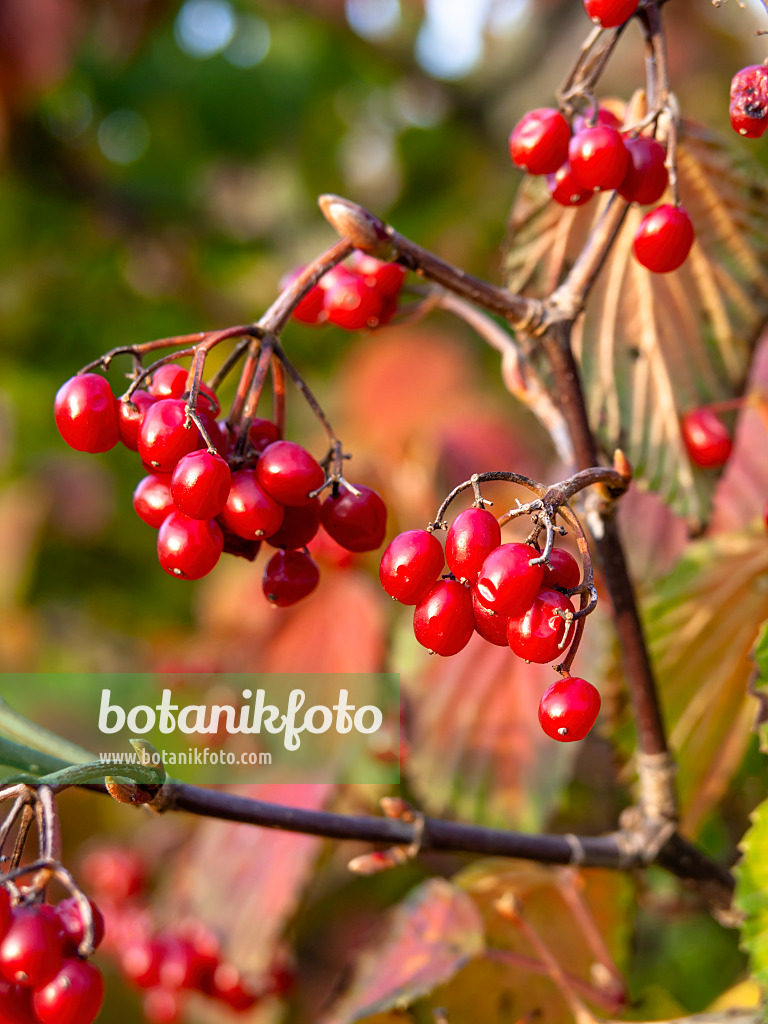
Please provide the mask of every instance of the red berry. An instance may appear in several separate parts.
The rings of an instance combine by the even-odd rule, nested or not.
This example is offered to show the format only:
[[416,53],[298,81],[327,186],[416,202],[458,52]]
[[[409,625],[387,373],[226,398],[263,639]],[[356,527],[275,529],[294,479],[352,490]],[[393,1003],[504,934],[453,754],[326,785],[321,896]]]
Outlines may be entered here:
[[82,874],[86,882],[100,897],[115,903],[120,903],[132,896],[140,894],[146,886],[146,873],[144,862],[138,853],[128,848],[116,846],[104,846],[93,850],[86,855],[82,863]]
[[708,468],[719,468],[727,462],[732,450],[732,440],[727,427],[711,409],[702,408],[690,412],[684,415],[681,421],[681,428],[683,439],[692,462],[701,467]]
[[241,973],[233,964],[220,964],[215,971],[211,988],[209,992],[210,996],[234,1010],[242,1012],[253,1008],[259,1000],[259,995],[245,982]]
[[200,442],[200,436],[197,427],[192,423],[186,427],[186,407],[184,401],[179,399],[161,399],[147,409],[139,431],[138,442],[138,453],[144,463],[151,468],[167,473],[172,472],[179,460],[185,455],[197,449]]
[[634,14],[638,7],[639,0],[584,0],[584,6],[587,14],[591,20],[599,24],[604,28],[618,27],[628,20]]
[[0,945],[0,973],[9,982],[26,987],[36,987],[47,983],[58,971],[62,965],[64,940],[60,924],[54,915],[44,914],[38,906],[20,906],[13,909],[10,925]]
[[448,567],[457,578],[474,584],[485,559],[501,542],[501,530],[495,517],[487,509],[473,507],[462,512],[456,517],[447,533],[445,553]]
[[[85,936],[85,926],[80,905],[76,897],[69,897],[58,904],[55,909],[56,914],[60,922],[69,944],[76,948],[82,943]],[[93,922],[93,949],[98,948],[104,938],[105,930],[105,923],[104,918],[100,910],[93,901],[89,900]]]
[[133,507],[139,517],[149,525],[156,529],[160,527],[165,519],[175,508],[170,488],[171,480],[171,474],[150,474],[142,479],[138,484],[133,495]]
[[625,139],[625,145],[629,158],[626,174],[618,190],[622,197],[629,202],[635,202],[641,205],[647,205],[657,202],[665,192],[668,182],[668,173],[665,165],[666,153],[663,146],[654,139],[646,136]]
[[383,262],[357,250],[350,259],[350,266],[354,274],[360,276],[369,287],[373,287],[383,299],[389,299],[397,296],[403,284],[406,272],[404,267],[394,262]]
[[753,65],[741,69],[732,79],[730,90],[730,118],[733,129],[738,133],[750,138],[757,138],[762,136],[768,126],[768,68],[764,65]]
[[527,113],[512,131],[509,141],[510,156],[516,165],[526,169],[530,174],[544,174],[555,173],[566,160],[571,132],[568,122],[561,112],[552,108],[538,108]]
[[[323,312],[323,304],[324,296],[323,289],[315,284],[300,301],[294,309],[292,315],[294,319],[305,324],[314,325],[325,319]],[[304,271],[304,266],[299,266],[281,278],[278,289],[282,292],[287,289],[300,275]]]
[[164,399],[173,398],[180,399],[185,393],[187,386],[188,370],[178,364],[168,363],[158,368],[153,374],[147,389],[156,399]]
[[29,989],[10,984],[4,979],[0,977],[0,1024],[39,1024],[39,1020],[34,1013],[31,1004],[31,993]]
[[199,413],[203,413],[215,420],[221,411],[221,407],[216,393],[205,383],[201,383],[198,393],[196,408]]
[[653,272],[664,273],[676,270],[685,262],[694,241],[694,230],[689,216],[683,208],[668,204],[663,204],[648,212],[643,218],[636,232],[633,244],[634,255],[640,264]]
[[63,966],[56,976],[43,987],[36,989],[33,998],[34,1011],[41,1024],[92,1024],[100,1012],[104,995],[104,984],[102,975],[98,968],[87,960],[71,959],[65,961]]
[[178,511],[170,513],[159,528],[157,544],[158,558],[163,569],[171,575],[186,579],[198,579],[208,574],[217,564],[223,549],[223,538],[221,527],[213,520],[202,520],[192,519]]
[[284,519],[284,507],[267,494],[258,483],[255,470],[244,469],[232,474],[231,486],[224,509],[220,515],[221,522],[232,533],[249,540],[259,539],[274,534],[280,527]]
[[476,589],[479,601],[502,616],[519,616],[529,609],[541,587],[544,571],[543,564],[530,565],[530,560],[538,557],[538,552],[526,544],[508,543],[498,547],[486,557],[478,577]]
[[429,650],[441,656],[453,656],[466,646],[474,630],[474,622],[471,591],[464,585],[454,580],[442,580],[435,584],[414,610],[413,629],[417,641]]
[[256,468],[257,479],[263,490],[277,501],[284,505],[297,506],[311,503],[310,493],[322,487],[325,480],[325,472],[313,456],[300,445],[292,441],[280,440],[269,445],[260,455]]
[[127,942],[119,951],[121,969],[126,978],[140,988],[153,988],[159,984],[160,970],[165,950],[164,944],[156,937],[136,937]]
[[177,1024],[182,1019],[183,1009],[183,997],[179,992],[164,988],[153,988],[145,994],[142,1003],[143,1014],[148,1024]]
[[277,425],[270,420],[259,417],[253,417],[249,431],[249,443],[257,454],[261,454],[268,445],[280,439],[279,431]]
[[283,520],[280,528],[265,539],[271,547],[296,549],[305,547],[316,535],[320,526],[321,507],[319,499],[315,497],[310,504],[296,507],[285,507]]
[[550,174],[546,177],[548,189],[553,200],[563,206],[567,207],[583,205],[591,199],[594,193],[594,189],[581,187],[575,179],[569,162],[567,160],[554,174]]
[[597,113],[595,117],[594,107],[589,107],[581,114],[575,116],[572,123],[572,132],[574,135],[595,124],[601,124],[616,128],[621,128],[622,122],[620,118],[610,110],[605,107],[598,106]]
[[571,139],[568,152],[568,156],[574,180],[584,189],[603,190],[617,189],[621,184],[625,176],[629,160],[623,137],[617,129],[606,124],[598,123],[594,126],[585,128]]
[[0,939],[4,936],[10,924],[12,915],[11,908],[11,896],[9,890],[4,887],[0,887]]
[[417,605],[435,583],[444,566],[444,555],[442,546],[433,534],[423,530],[411,530],[400,534],[391,541],[382,557],[379,570],[379,577],[383,587],[388,594],[402,604]]
[[600,709],[601,701],[599,693],[593,685],[580,678],[568,677],[559,680],[550,686],[543,695],[540,702],[538,716],[543,731],[553,739],[564,742],[576,741],[584,738],[594,725]]
[[57,392],[54,403],[55,422],[64,441],[75,450],[94,453],[108,451],[116,445],[119,439],[119,432],[117,403],[107,379],[97,374],[87,373],[75,376],[62,385]]
[[508,647],[507,626],[509,621],[508,617],[500,615],[488,608],[479,601],[476,593],[473,593],[473,606],[474,630],[487,641],[494,645],[504,647]]
[[302,551],[290,550],[279,550],[272,556],[265,569],[262,582],[263,591],[268,601],[275,606],[284,607],[291,605],[309,595],[316,587],[319,581],[319,569],[311,557]]
[[375,287],[371,287],[363,278],[351,275],[334,287],[324,291],[324,309],[329,322],[349,330],[358,330],[378,327],[383,309],[383,299]]
[[177,509],[193,519],[212,519],[224,510],[231,485],[231,473],[226,460],[216,453],[204,449],[192,452],[182,457],[176,465],[171,480],[171,494]]
[[157,401],[156,397],[140,389],[133,393],[130,400],[122,400],[117,402],[118,422],[120,439],[125,446],[131,450],[137,451],[139,430],[147,409]]
[[575,612],[573,604],[567,597],[553,590],[542,590],[535,599],[531,607],[520,617],[509,619],[507,637],[510,648],[519,657],[527,661],[544,664],[553,661],[564,653],[559,647],[565,633],[566,623],[559,610]]
[[544,572],[544,585],[548,590],[557,586],[567,590],[573,589],[579,585],[581,578],[581,569],[576,559],[566,550],[562,548],[553,548],[550,554],[549,563]]
[[386,531],[386,507],[381,497],[375,490],[357,483],[354,488],[360,493],[356,494],[345,485],[341,484],[336,495],[331,493],[321,507],[321,522],[328,534],[340,545],[350,551],[357,552],[364,552],[378,549],[383,542]]

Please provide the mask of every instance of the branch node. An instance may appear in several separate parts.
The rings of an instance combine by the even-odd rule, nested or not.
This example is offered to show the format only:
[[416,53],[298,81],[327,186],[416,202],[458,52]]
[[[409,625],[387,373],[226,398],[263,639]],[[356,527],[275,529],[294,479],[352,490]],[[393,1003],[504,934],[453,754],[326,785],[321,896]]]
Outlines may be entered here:
[[348,238],[355,248],[384,261],[391,261],[397,258],[397,251],[381,220],[357,204],[333,194],[324,194],[319,197],[318,203],[323,214],[332,226],[342,238]]

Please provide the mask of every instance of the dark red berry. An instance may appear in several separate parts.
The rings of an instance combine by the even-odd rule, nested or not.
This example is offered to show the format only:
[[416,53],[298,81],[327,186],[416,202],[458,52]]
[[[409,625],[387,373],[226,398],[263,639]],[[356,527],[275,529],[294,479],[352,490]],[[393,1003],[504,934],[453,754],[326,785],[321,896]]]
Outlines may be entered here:
[[212,519],[222,512],[226,504],[231,484],[231,473],[226,460],[216,453],[204,449],[192,452],[182,457],[175,467],[171,480],[171,494],[176,508],[193,519]]
[[701,467],[708,468],[719,468],[727,462],[733,447],[730,432],[723,422],[711,409],[702,408],[690,412],[684,415],[681,421],[681,428],[683,439],[692,462]]
[[175,508],[170,488],[171,474],[150,474],[142,479],[138,484],[133,495],[133,507],[139,517],[149,525],[156,529],[160,527],[165,519]]
[[0,939],[4,936],[11,922],[11,896],[9,890],[4,887],[0,887]]
[[545,568],[543,585],[550,590],[556,586],[567,590],[571,590],[579,585],[581,578],[581,568],[575,558],[566,550],[562,548],[552,548],[549,559],[549,565]]
[[386,531],[386,507],[380,495],[374,490],[361,484],[355,484],[355,489],[360,493],[356,494],[342,482],[336,494],[331,493],[324,502],[321,509],[321,522],[328,534],[341,546],[353,552],[364,552],[378,549],[383,542]]
[[516,165],[525,169],[532,174],[544,174],[555,173],[566,160],[571,132],[568,122],[561,112],[552,108],[538,108],[527,113],[514,128],[509,139],[509,149],[511,158]]
[[567,677],[557,681],[546,690],[540,701],[538,716],[543,731],[553,739],[564,742],[581,740],[588,734],[596,720],[600,709],[601,701],[599,693],[593,685],[583,679],[575,677]]
[[316,535],[320,526],[321,506],[318,498],[314,498],[310,504],[296,507],[285,507],[283,521],[278,530],[265,539],[270,546],[278,548],[288,548],[295,549],[305,547]]
[[329,322],[349,330],[361,330],[367,328],[375,328],[379,324],[383,308],[383,298],[375,287],[370,286],[364,279],[350,274],[348,279],[342,281],[334,287],[324,291],[324,310]]
[[553,174],[547,175],[547,186],[553,200],[564,207],[578,206],[583,205],[591,199],[594,193],[593,188],[583,188],[575,179],[569,162],[567,161]]
[[503,616],[519,616],[529,609],[542,585],[544,569],[542,564],[529,565],[530,561],[538,557],[538,552],[526,544],[508,543],[498,547],[486,557],[477,580],[476,592],[480,601],[492,610]]
[[243,469],[232,474],[231,487],[223,510],[219,517],[223,525],[234,534],[249,540],[257,540],[275,533],[284,521],[284,507],[262,489],[258,482],[255,470]]
[[383,587],[388,594],[402,604],[417,605],[434,584],[444,567],[444,553],[441,544],[433,534],[423,530],[411,530],[400,534],[391,541],[382,557],[379,570],[379,577]]
[[[69,897],[58,904],[55,909],[56,914],[60,922],[69,944],[76,949],[83,942],[85,935],[85,925],[81,908],[78,900],[74,897]],[[104,918],[100,910],[93,901],[87,900],[90,906],[92,918],[93,949],[97,949],[103,940],[105,932],[105,923]]]
[[501,544],[501,531],[497,520],[487,509],[473,507],[462,512],[456,517],[447,533],[445,553],[448,568],[459,579],[475,583],[486,557]]
[[185,455],[197,449],[200,442],[199,431],[193,423],[186,425],[186,407],[184,401],[179,399],[161,399],[147,409],[139,431],[138,444],[138,454],[147,466],[162,472],[172,472],[179,460]]
[[147,389],[156,399],[180,398],[184,395],[187,387],[188,370],[178,364],[168,363],[158,368],[153,374]]
[[731,125],[736,132],[750,138],[760,138],[768,127],[768,68],[764,65],[753,65],[741,69],[732,79],[730,90],[730,106],[729,110]]
[[594,126],[585,128],[571,139],[568,152],[568,156],[574,180],[584,189],[603,190],[617,189],[621,184],[625,176],[629,160],[623,137],[617,129],[608,125],[599,123]]
[[214,421],[221,411],[221,407],[216,393],[205,383],[201,383],[198,394],[197,402],[196,406],[198,413],[204,413]]
[[277,425],[270,420],[259,417],[253,417],[249,431],[249,443],[258,455],[270,444],[280,439],[279,431]]
[[263,576],[262,585],[265,596],[270,603],[279,607],[285,607],[293,604],[307,596],[315,589],[319,581],[319,569],[311,557],[302,551],[290,550],[280,550],[275,553],[267,564]]
[[655,273],[666,273],[676,270],[685,262],[694,241],[694,230],[689,216],[683,208],[668,204],[663,204],[648,212],[643,218],[636,232],[633,244],[634,255],[640,264]]
[[[324,320],[323,302],[324,296],[323,289],[315,284],[300,301],[294,309],[292,314],[293,318],[300,322],[311,325],[318,324]],[[280,292],[286,290],[300,275],[304,271],[304,266],[300,266],[284,276],[279,283]]]
[[137,451],[139,430],[147,409],[157,401],[156,397],[143,390],[137,390],[132,395],[130,400],[120,400],[117,404],[120,441],[130,450]]
[[584,0],[584,5],[586,12],[590,19],[605,28],[617,27],[621,25],[631,17],[637,9],[639,0]]
[[157,544],[158,558],[163,569],[172,576],[191,580],[201,578],[209,573],[217,563],[223,550],[223,538],[221,527],[213,520],[202,520],[192,519],[178,511],[170,513],[159,528]]
[[544,589],[538,594],[530,608],[521,617],[509,618],[507,637],[509,646],[516,655],[524,660],[543,664],[551,662],[563,654],[560,645],[565,635],[566,621],[558,612],[575,611],[573,604],[566,596],[556,591]]
[[55,916],[42,913],[37,906],[20,906],[13,909],[11,923],[0,945],[0,973],[8,982],[31,988],[46,984],[60,969],[63,957],[64,941],[61,926]]
[[103,846],[89,852],[82,861],[82,876],[97,896],[115,903],[120,903],[133,896],[140,894],[146,886],[146,871],[143,860],[136,851],[118,846]]
[[413,629],[417,641],[429,650],[441,656],[451,656],[456,654],[466,646],[474,630],[474,622],[471,591],[465,586],[454,580],[442,580],[435,584],[414,610]]
[[488,608],[479,601],[476,593],[473,593],[473,606],[474,630],[487,641],[497,646],[508,647],[507,631],[508,617],[497,614]]
[[293,506],[308,504],[312,500],[309,493],[321,487],[325,480],[325,472],[313,456],[300,445],[292,441],[280,440],[269,445],[260,455],[256,468],[257,479],[263,490],[281,504]]
[[63,384],[57,392],[54,403],[55,422],[64,441],[75,450],[94,453],[108,451],[116,445],[119,439],[119,432],[117,402],[106,378],[97,374],[87,373],[75,376]]
[[664,147],[655,139],[645,136],[639,136],[635,138],[626,138],[624,142],[629,158],[625,176],[618,190],[622,197],[629,202],[635,202],[641,205],[647,205],[657,202],[666,190],[668,182],[668,173],[665,165],[666,155]]
[[104,987],[103,978],[98,968],[88,961],[79,959],[70,959],[65,961],[63,966],[56,976],[43,987],[35,990],[33,998],[33,1007],[40,1024],[92,1024],[100,1012],[104,995]]

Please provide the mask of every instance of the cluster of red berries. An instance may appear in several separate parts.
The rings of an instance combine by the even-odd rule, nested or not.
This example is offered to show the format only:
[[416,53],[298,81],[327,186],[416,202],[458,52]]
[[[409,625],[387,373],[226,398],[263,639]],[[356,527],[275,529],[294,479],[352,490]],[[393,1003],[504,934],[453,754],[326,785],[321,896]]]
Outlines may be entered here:
[[738,134],[751,138],[760,138],[768,127],[768,68],[764,65],[752,65],[741,69],[732,79],[730,90],[730,105],[729,110],[731,125]]
[[[668,182],[665,148],[654,138],[641,134],[622,133],[620,120],[608,109],[590,110],[574,118],[572,127],[562,112],[553,108],[539,108],[526,114],[510,134],[509,147],[513,162],[530,173],[547,175],[548,188],[553,200],[564,206],[578,206],[587,203],[596,191],[617,191],[625,200],[643,205],[655,204],[666,190]],[[634,237],[633,252],[639,263],[653,272],[662,273],[673,271],[683,264],[693,244],[694,230],[688,213],[680,205],[662,204],[649,211],[642,219]]]
[[694,464],[703,468],[720,468],[726,463],[732,452],[733,444],[729,430],[713,409],[703,407],[688,412],[681,418],[681,432],[689,457]]
[[[100,969],[77,953],[85,937],[85,925],[78,900],[74,895],[55,905],[22,901],[14,906],[8,888],[0,887],[0,1022],[10,1024],[91,1024],[99,1014],[103,1002],[104,984]],[[104,920],[97,907],[91,903],[93,922],[93,947],[98,946],[104,936]]]
[[200,579],[215,567],[223,551],[254,559],[263,541],[277,550],[265,567],[262,587],[268,600],[276,606],[289,606],[312,592],[319,581],[319,568],[305,548],[322,527],[343,548],[356,552],[374,550],[383,542],[387,513],[381,497],[371,488],[336,482],[323,503],[316,494],[326,483],[326,471],[302,445],[280,438],[276,423],[259,417],[251,422],[244,456],[236,452],[239,431],[216,419],[221,409],[215,393],[203,384],[197,401],[198,414],[211,443],[210,447],[187,415],[188,370],[176,363],[167,363],[154,372],[146,388],[134,391],[130,400],[117,400],[104,376],[92,373],[76,375],[59,388],[55,401],[55,421],[64,440],[78,451],[105,452],[120,442],[137,452],[149,474],[138,483],[132,500],[140,519],[158,530],[157,551],[161,567],[171,575],[186,579]]
[[[386,592],[401,604],[414,605],[413,629],[418,642],[432,652],[447,657],[461,652],[475,632],[492,644],[510,648],[522,660],[545,664],[561,656],[575,609],[566,592],[579,586],[581,574],[577,561],[564,549],[553,548],[548,566],[534,561],[540,553],[526,543],[502,543],[499,521],[485,508],[473,507],[458,514],[447,532],[445,552],[433,532],[416,529],[399,534],[390,542],[381,559],[379,577]],[[596,689],[587,683],[595,698],[589,705],[590,717],[574,703],[575,717],[571,720],[568,711],[558,704],[555,716],[558,722],[555,738],[569,740],[583,738],[594,723],[601,704]],[[543,702],[540,712],[548,722],[551,716]],[[579,683],[569,677],[554,686]],[[446,561],[450,575],[440,578]]]
[[157,929],[145,897],[147,886],[147,870],[141,857],[131,849],[119,845],[94,849],[83,860],[83,873],[102,903],[108,926],[109,939],[103,947],[116,961],[124,978],[143,993],[142,1001],[145,1017],[150,1024],[175,1024],[183,1018],[187,997],[192,993],[198,993],[235,1012],[247,1012],[268,996],[284,992],[289,984],[285,969],[276,970],[258,986],[250,983],[237,968],[223,957],[218,937],[198,920],[188,919],[175,928]]
[[[385,325],[394,315],[405,275],[405,269],[397,263],[385,263],[360,252],[355,252],[347,264],[339,264],[324,275],[295,308],[293,317],[303,323],[314,325],[328,323],[350,330],[358,330]],[[280,286],[285,287],[296,278],[303,268],[299,267],[284,279]]]

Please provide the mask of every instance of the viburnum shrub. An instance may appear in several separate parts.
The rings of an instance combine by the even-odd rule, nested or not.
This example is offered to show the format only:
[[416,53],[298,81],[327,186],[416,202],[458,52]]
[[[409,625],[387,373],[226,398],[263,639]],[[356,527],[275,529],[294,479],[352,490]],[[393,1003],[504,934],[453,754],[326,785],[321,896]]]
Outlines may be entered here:
[[[123,346],[105,353],[61,386],[53,405],[63,441],[79,452],[107,452],[121,442],[144,467],[132,499],[137,515],[156,531],[159,563],[171,576],[194,581],[213,571],[223,553],[263,561],[262,594],[273,607],[289,607],[317,591],[320,573],[312,552],[331,549],[340,568],[355,554],[377,551],[380,586],[393,600],[392,619],[411,621],[413,633],[391,649],[434,653],[437,669],[412,683],[417,736],[439,731],[448,713],[461,717],[461,733],[424,755],[456,767],[456,793],[477,784],[481,812],[499,784],[491,765],[473,758],[481,699],[497,685],[495,665],[514,666],[515,730],[500,722],[495,747],[510,754],[540,745],[569,764],[559,744],[585,740],[586,751],[607,750],[608,731],[619,724],[622,788],[637,778],[634,803],[606,835],[593,834],[627,796],[617,789],[590,821],[590,835],[574,836],[568,810],[559,807],[545,836],[494,829],[424,815],[396,794],[382,801],[388,820],[271,805],[265,801],[129,778],[102,787],[118,801],[381,845],[351,861],[352,871],[371,873],[400,865],[424,849],[532,859],[546,864],[635,871],[657,864],[679,878],[721,914],[730,907],[731,874],[683,834],[692,814],[689,778],[681,813],[667,731],[671,725],[679,748],[718,737],[713,788],[725,789],[736,755],[716,731],[728,700],[704,685],[695,710],[713,708],[705,736],[692,738],[698,718],[679,718],[677,679],[662,710],[656,670],[703,672],[714,634],[737,632],[766,589],[763,524],[753,575],[721,558],[701,589],[726,591],[727,600],[676,620],[648,644],[626,555],[625,521],[617,514],[636,468],[642,490],[654,490],[695,533],[707,528],[711,482],[733,454],[732,429],[720,416],[765,403],[758,386],[742,401],[753,341],[768,315],[762,244],[768,190],[737,172],[725,144],[684,115],[674,93],[664,1],[586,0],[573,14],[589,32],[562,84],[510,118],[508,180],[519,186],[509,222],[503,286],[478,278],[416,244],[370,210],[336,195],[323,195],[319,207],[340,238],[313,260],[285,274],[274,302],[256,322]],[[450,491],[430,524],[402,521],[388,534],[386,506],[376,490],[343,474],[347,453],[306,381],[286,353],[285,327],[374,332],[437,310],[460,318],[501,356],[503,383],[542,427],[541,464],[562,464],[559,483],[545,485],[506,468],[477,471]],[[0,795],[12,802],[9,821],[36,814],[45,848],[37,868],[20,867],[20,849],[0,863],[0,1024],[90,1024],[101,1005],[101,977],[88,959],[101,934],[100,913],[65,872],[50,842],[53,788],[27,777]],[[585,909],[581,876],[557,874],[558,898],[580,922],[590,957],[589,982],[558,962],[520,908],[531,885],[494,863],[491,884],[436,885],[439,927],[416,901],[404,916],[419,936],[450,933],[434,958],[398,921],[397,941],[420,967],[418,983],[387,969],[344,1020],[388,1012],[426,994],[421,965],[440,964],[432,980],[449,994],[446,948],[458,964],[487,953],[498,968],[548,974],[579,1021],[596,1020],[581,994],[621,1013],[629,995]],[[106,917],[105,947],[125,978],[140,991],[148,1022],[180,1021],[196,998],[243,1013],[282,989],[277,966],[258,979],[243,973],[200,919],[161,925],[146,902],[147,870],[135,850],[93,850],[82,871]],[[760,63],[739,70],[731,83],[729,117],[737,135],[757,140],[768,128],[768,69]],[[285,431],[286,376],[305,399],[327,434],[327,451],[312,451]],[[621,40],[641,58],[618,69],[645,68],[631,95],[606,96],[603,79]],[[616,630],[609,657],[596,658],[582,641],[599,596]],[[486,914],[525,936],[525,954],[486,946]],[[118,398],[105,375],[122,355],[130,359],[129,386]],[[493,513],[490,484],[529,491]],[[472,922],[484,918],[466,949],[451,931],[455,919]],[[744,877],[764,879],[764,863],[746,843]],[[46,902],[48,881],[62,882],[72,895],[52,906]],[[222,414],[223,384],[239,369],[232,406]],[[525,1012],[505,996],[496,1002],[524,1020],[538,1016],[538,1005]],[[517,796],[524,773],[512,757],[514,772],[499,773]],[[726,520],[739,501],[727,492],[719,513]],[[447,517],[454,500],[471,492],[472,504]],[[667,646],[670,634],[688,658],[683,666]],[[764,937],[768,913],[744,935]],[[644,893],[648,914],[659,910],[651,885]],[[538,686],[538,666],[549,666],[551,684]],[[216,373],[207,361],[215,348],[223,355]],[[411,729],[408,702],[402,703],[401,726]],[[429,374],[414,358],[403,372]],[[648,558],[644,533],[632,554]],[[714,829],[710,844],[728,844]]]

